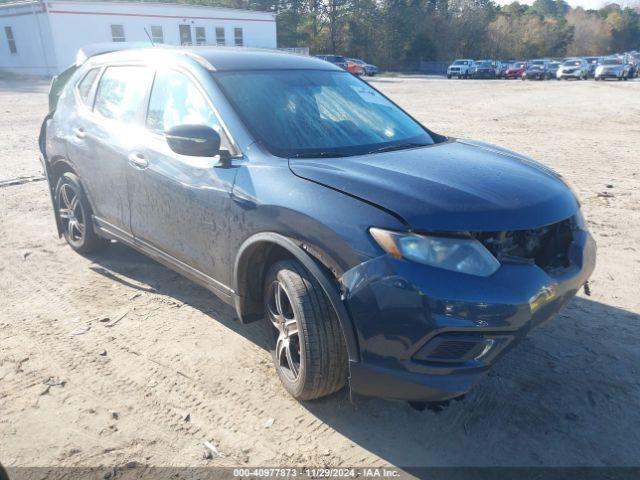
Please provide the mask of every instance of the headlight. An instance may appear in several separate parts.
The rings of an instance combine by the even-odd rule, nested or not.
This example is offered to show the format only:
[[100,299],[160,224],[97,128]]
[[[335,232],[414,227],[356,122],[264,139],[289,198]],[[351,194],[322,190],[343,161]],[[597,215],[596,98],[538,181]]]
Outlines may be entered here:
[[383,250],[395,258],[400,258],[447,270],[479,276],[486,277],[498,270],[500,263],[479,241],[467,238],[461,238],[419,235],[415,234],[390,231],[372,227],[369,232]]

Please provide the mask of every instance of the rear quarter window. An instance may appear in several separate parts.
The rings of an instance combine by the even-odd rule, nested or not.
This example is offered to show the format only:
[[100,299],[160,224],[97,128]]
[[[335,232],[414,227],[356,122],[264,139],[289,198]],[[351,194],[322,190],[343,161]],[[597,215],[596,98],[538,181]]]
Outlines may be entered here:
[[92,87],[96,79],[99,72],[99,68],[93,68],[87,72],[84,76],[77,84],[77,91],[80,98],[85,105],[89,105],[90,95]]

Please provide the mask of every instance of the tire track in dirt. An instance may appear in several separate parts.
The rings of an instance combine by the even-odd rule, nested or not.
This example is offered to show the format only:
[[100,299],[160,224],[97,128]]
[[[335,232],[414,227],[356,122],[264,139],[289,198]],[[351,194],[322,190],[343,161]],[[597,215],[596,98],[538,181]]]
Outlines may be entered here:
[[[152,389],[153,401],[145,400],[145,407],[154,413],[151,421],[159,421],[173,431],[195,437],[213,428],[216,438],[223,442],[225,438],[238,432],[238,419],[268,418],[273,414],[264,405],[273,403],[254,398],[238,383],[206,379],[207,389],[198,386],[205,383],[204,373],[196,370],[193,381],[176,374],[177,369],[168,374],[164,366],[170,364],[171,359],[163,357],[151,359],[142,354],[147,347],[144,339],[123,328],[118,330],[118,335],[110,337],[108,345],[114,359],[121,357],[144,363],[145,374],[153,378],[161,388]],[[41,272],[46,270],[40,268],[34,271],[14,273],[20,281],[30,285],[30,290],[52,302],[64,298],[64,304],[61,313],[69,318],[92,318],[93,312],[74,298],[73,291],[82,287],[85,283],[63,281],[64,274],[57,270],[58,274],[46,275]],[[52,349],[70,363],[70,372],[78,372],[81,365],[86,366],[87,357],[92,369],[103,378],[110,377],[109,383],[102,382],[94,392],[102,399],[109,396],[114,387],[128,391],[139,390],[149,391],[144,384],[119,375],[109,364],[95,359],[96,348],[87,346],[78,339],[71,339],[79,341],[74,342],[74,357],[69,361],[67,348]],[[280,400],[293,403],[295,408],[302,412],[294,418],[295,431],[302,437],[326,436],[330,445],[333,439],[342,444],[342,437],[317,417],[311,416],[299,405],[288,397]],[[362,455],[363,450],[345,445],[331,460],[337,463],[356,464],[371,463],[373,459]],[[246,342],[241,349],[242,364],[258,366],[265,356]],[[64,327],[55,321],[56,333],[43,333],[41,329],[29,330],[30,334],[38,337],[45,341],[68,341],[68,333],[60,330]],[[168,334],[171,330],[170,322],[174,312],[158,312],[154,318],[156,330],[160,334]],[[267,434],[277,447],[290,439],[290,432],[287,427],[274,428]],[[182,424],[180,415],[174,413],[176,409],[168,399],[181,406],[181,410],[190,412],[192,421],[188,428]],[[243,433],[248,437],[265,433],[253,423],[253,427],[243,426]],[[266,392],[270,398],[277,394],[272,381],[270,386],[272,391]],[[309,420],[308,424],[296,423],[300,417]],[[242,457],[240,448],[236,455]]]

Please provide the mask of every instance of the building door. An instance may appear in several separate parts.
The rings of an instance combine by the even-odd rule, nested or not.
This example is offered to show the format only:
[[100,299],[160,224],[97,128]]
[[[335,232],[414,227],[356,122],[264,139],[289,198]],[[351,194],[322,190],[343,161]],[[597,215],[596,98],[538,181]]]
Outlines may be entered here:
[[193,43],[192,38],[191,30],[191,26],[186,24],[179,25],[180,44],[183,45],[189,45]]

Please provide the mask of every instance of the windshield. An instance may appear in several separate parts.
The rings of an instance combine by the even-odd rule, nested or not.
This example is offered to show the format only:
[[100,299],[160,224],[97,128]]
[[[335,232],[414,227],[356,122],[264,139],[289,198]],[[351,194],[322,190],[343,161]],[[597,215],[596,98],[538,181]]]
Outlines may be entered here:
[[466,65],[469,63],[466,61],[461,60],[457,60],[452,64],[457,65]]
[[480,62],[476,64],[479,67],[485,68],[489,68],[493,66],[492,65],[491,62]]
[[521,63],[517,63],[513,64],[512,68],[524,68],[526,64],[523,62],[519,62]]
[[531,65],[539,66],[543,66],[545,62],[542,60],[535,60],[531,62]]
[[619,63],[620,62],[616,59],[606,59],[601,63],[604,65],[618,65]]
[[577,60],[573,60],[569,61],[565,61],[563,65],[564,66],[580,66],[581,64],[581,62]]
[[280,157],[305,156],[341,156],[365,154],[376,150],[405,145],[409,146],[434,144],[433,140],[426,130],[391,102],[364,82],[345,72],[308,70],[276,70],[270,71],[219,72],[212,74],[251,133],[272,153]]

